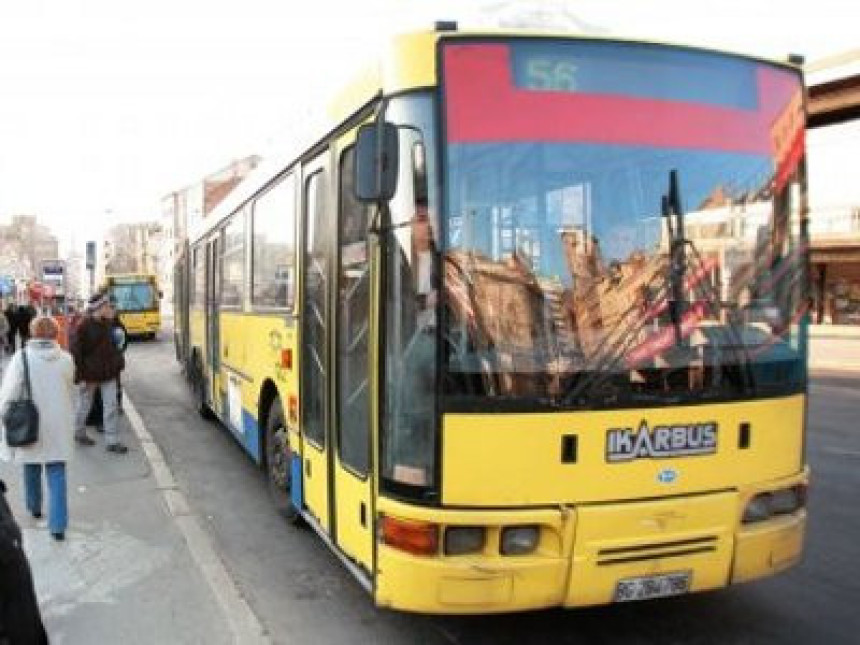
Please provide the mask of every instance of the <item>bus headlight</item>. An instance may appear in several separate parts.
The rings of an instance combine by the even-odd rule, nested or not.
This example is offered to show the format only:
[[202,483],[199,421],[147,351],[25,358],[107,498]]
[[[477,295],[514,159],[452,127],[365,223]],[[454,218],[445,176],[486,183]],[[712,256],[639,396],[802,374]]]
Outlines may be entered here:
[[486,533],[484,527],[448,527],[445,532],[444,545],[444,551],[446,555],[461,555],[480,552],[484,547]]
[[771,512],[776,515],[792,513],[804,505],[804,494],[801,486],[797,486],[776,491],[771,495]]
[[753,497],[747,505],[742,519],[742,523],[752,523],[766,520],[776,515],[781,515],[793,513],[805,505],[805,485],[797,485],[792,487],[781,489],[771,492],[761,493]]
[[526,555],[533,552],[536,548],[539,540],[540,532],[539,527],[534,525],[529,525],[525,526],[515,526],[503,528],[501,542],[501,553],[504,555]]
[[769,519],[771,516],[770,493],[762,493],[753,497],[747,505],[742,519],[743,523],[750,523],[763,521]]

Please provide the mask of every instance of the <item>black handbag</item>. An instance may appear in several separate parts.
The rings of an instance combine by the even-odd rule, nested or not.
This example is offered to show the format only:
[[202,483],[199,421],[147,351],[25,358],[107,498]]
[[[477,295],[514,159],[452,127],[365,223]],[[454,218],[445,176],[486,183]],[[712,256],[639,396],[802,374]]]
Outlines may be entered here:
[[3,415],[3,420],[7,445],[11,447],[22,447],[32,445],[38,441],[39,433],[39,413],[32,399],[31,384],[26,349],[21,348],[25,377],[25,397],[11,402]]

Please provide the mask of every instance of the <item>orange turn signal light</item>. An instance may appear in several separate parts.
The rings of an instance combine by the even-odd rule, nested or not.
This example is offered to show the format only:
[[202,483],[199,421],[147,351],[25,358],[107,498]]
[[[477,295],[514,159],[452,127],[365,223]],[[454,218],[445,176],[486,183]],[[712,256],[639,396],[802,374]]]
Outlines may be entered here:
[[291,423],[295,424],[298,420],[298,401],[296,395],[290,395],[288,401],[288,409],[289,419]]
[[437,555],[439,546],[439,526],[435,524],[405,520],[383,515],[380,519],[380,535],[383,543],[402,551],[416,555]]
[[281,349],[281,367],[287,369],[292,369],[292,349]]

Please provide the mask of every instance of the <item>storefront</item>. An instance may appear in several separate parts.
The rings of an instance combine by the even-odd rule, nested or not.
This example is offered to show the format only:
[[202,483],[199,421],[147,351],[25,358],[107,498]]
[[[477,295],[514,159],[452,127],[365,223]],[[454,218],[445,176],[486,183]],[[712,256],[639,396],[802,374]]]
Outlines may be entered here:
[[813,320],[820,324],[860,325],[860,241],[838,244],[827,244],[813,240],[812,261]]

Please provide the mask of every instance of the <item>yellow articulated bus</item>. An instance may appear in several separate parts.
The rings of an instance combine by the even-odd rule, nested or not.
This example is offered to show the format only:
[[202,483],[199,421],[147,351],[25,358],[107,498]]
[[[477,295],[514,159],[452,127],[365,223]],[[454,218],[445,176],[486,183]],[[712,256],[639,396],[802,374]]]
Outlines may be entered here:
[[381,606],[416,612],[481,613],[629,601],[711,590],[781,572],[800,560],[805,533],[808,259],[803,82],[796,65],[665,44],[521,33],[469,33],[442,26],[435,31],[396,37],[376,70],[347,89],[328,123],[244,182],[190,237],[177,303],[186,303],[187,339],[180,354],[204,413],[214,413],[267,473],[273,498],[283,514],[311,525]]
[[161,319],[160,304],[161,293],[158,287],[156,275],[151,274],[118,274],[105,277],[104,289],[107,293],[129,335],[155,339],[161,327]]

